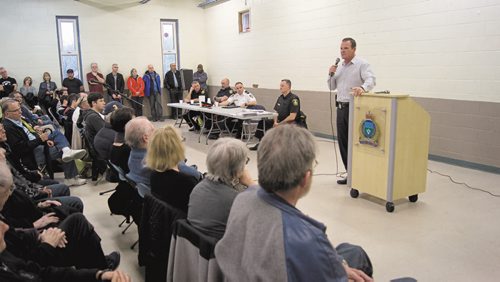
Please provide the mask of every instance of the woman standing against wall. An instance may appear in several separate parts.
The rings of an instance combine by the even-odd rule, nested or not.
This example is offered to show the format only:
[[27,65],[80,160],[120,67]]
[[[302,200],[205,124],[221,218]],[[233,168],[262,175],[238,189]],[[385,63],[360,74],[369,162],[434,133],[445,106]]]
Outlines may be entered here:
[[[138,76],[137,69],[133,68],[130,73],[130,77],[127,80],[127,85],[131,95],[132,100],[137,102],[141,104],[143,104],[144,91],[144,82],[142,78],[143,77]],[[135,112],[136,116],[142,116],[142,105],[132,102],[132,106]]]

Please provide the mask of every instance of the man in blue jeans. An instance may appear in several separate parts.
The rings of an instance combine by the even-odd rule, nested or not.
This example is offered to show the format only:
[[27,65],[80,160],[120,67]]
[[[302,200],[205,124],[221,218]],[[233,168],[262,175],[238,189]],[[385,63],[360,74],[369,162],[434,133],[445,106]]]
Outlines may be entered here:
[[[31,170],[37,170],[40,165],[49,161],[61,158],[63,162],[63,167],[65,179],[65,184],[69,186],[85,185],[86,181],[77,177],[78,173],[74,160],[82,158],[86,154],[86,150],[71,150],[68,142],[62,133],[58,131],[54,131],[51,133],[37,131],[28,123],[22,119],[21,106],[15,99],[10,99],[3,102],[2,106],[3,118],[2,122],[7,135],[7,142],[12,150],[13,158],[17,161],[13,165],[17,167],[21,166],[21,164]],[[45,146],[47,146],[48,154],[50,159],[46,159]]]

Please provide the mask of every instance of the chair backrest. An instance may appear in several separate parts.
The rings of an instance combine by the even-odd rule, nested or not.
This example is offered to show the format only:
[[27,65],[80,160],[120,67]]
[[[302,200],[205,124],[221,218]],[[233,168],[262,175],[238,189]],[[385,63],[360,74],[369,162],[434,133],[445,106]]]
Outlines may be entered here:
[[146,266],[146,281],[165,281],[169,255],[169,249],[173,231],[173,224],[179,219],[186,218],[186,214],[180,210],[173,207],[159,199],[152,194],[146,194],[144,197],[144,203],[141,223],[139,226],[139,265]]
[[110,161],[107,161],[108,165],[117,173],[120,180],[120,181],[124,181],[127,182],[126,174],[125,173],[122,168],[114,164]]
[[146,195],[151,193],[151,187],[143,183],[136,183],[136,187],[140,196],[143,197]]
[[194,227],[185,219],[179,219],[174,225],[174,231],[170,246],[170,253],[168,262],[167,277],[167,281],[223,281],[223,274],[215,259],[215,254],[214,250],[218,239],[207,235]]

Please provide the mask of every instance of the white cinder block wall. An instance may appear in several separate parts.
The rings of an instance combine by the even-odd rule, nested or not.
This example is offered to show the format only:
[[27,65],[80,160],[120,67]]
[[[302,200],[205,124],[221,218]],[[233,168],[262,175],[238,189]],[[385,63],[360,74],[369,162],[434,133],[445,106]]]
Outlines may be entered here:
[[[294,89],[304,90],[327,91],[326,78],[329,66],[339,55],[340,39],[349,36],[355,38],[358,43],[357,54],[369,60],[377,76],[377,90],[407,93],[414,96],[477,101],[500,102],[500,0],[360,0],[356,1],[336,0],[316,0],[312,1],[292,0],[233,0],[206,9],[207,49],[210,81],[212,85],[218,85],[221,78],[227,76],[234,82],[240,80],[249,86],[255,83],[261,88],[277,89],[281,78],[291,78]],[[243,35],[238,33],[238,10],[251,9],[251,32]]]
[[153,0],[144,5],[137,4],[140,1],[123,0],[24,0],[20,1],[0,0],[1,11],[0,22],[4,31],[0,39],[0,65],[7,68],[10,75],[18,80],[19,85],[26,75],[31,75],[37,88],[41,81],[43,72],[50,72],[54,81],[60,86],[61,82],[57,42],[56,16],[78,16],[79,20],[83,73],[90,71],[90,62],[97,62],[104,75],[110,72],[112,63],[118,63],[122,74],[127,78],[132,67],[137,68],[141,75],[146,69],[148,64],[153,64],[158,72],[162,74],[162,64],[160,19],[179,19],[179,43],[181,51],[180,66],[186,68],[196,68],[197,63],[205,63],[205,51],[200,42],[205,42],[204,21],[204,11],[196,6],[199,1],[191,0]]

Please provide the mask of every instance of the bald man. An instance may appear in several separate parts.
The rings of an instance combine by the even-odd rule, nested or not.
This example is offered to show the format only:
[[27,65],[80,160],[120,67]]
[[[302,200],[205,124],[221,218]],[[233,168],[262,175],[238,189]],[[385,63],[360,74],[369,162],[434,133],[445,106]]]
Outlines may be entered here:
[[220,103],[226,101],[229,97],[235,93],[231,88],[230,86],[230,82],[228,78],[223,78],[221,81],[221,88],[218,92],[214,98],[215,100],[216,101]]

